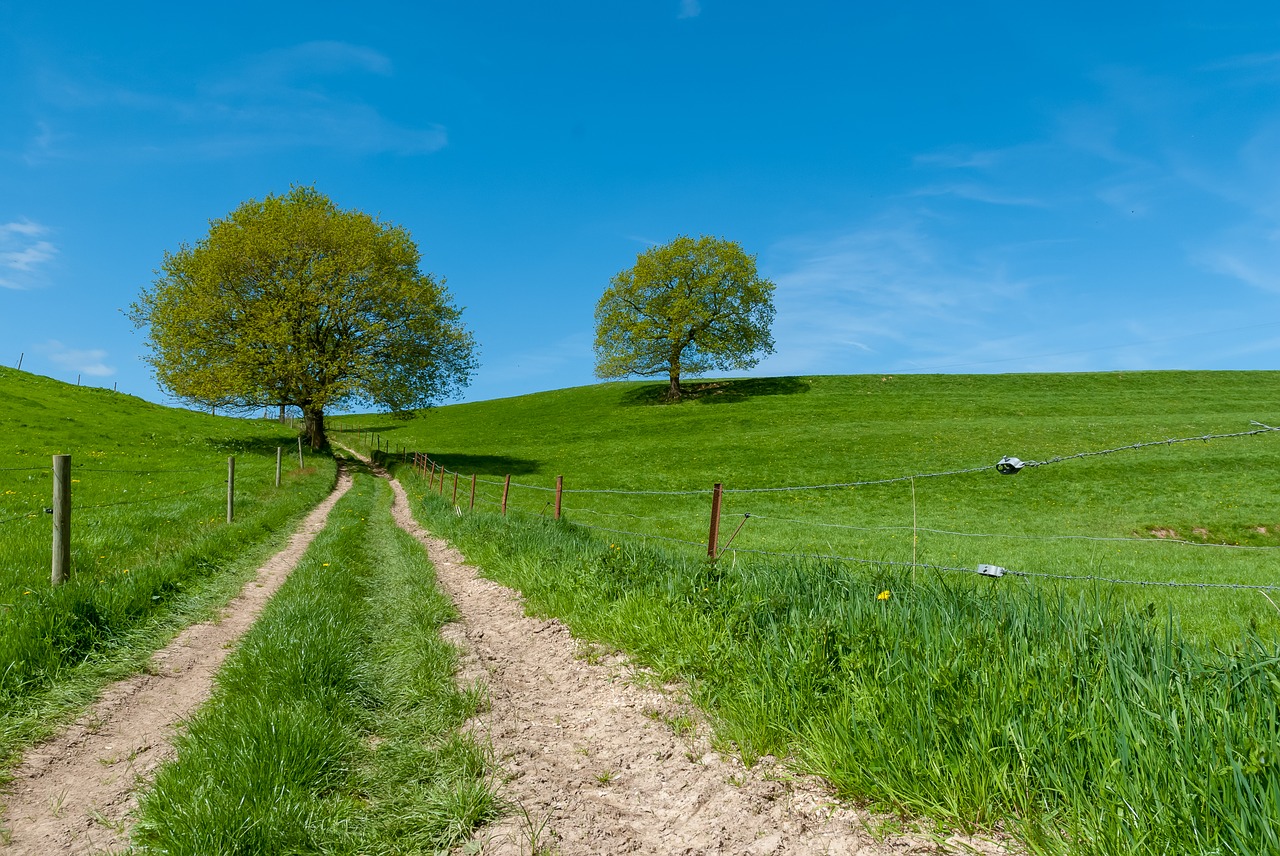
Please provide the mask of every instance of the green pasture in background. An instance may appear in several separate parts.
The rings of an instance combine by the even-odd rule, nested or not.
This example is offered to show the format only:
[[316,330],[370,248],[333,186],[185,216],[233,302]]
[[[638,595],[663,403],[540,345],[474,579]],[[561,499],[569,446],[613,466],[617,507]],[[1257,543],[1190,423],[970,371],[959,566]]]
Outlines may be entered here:
[[[1280,426],[1280,372],[1130,372],[1099,374],[847,376],[723,380],[689,384],[693,395],[676,405],[664,402],[661,383],[613,383],[433,409],[408,422],[377,414],[333,419],[334,436],[358,449],[418,450],[461,474],[460,504],[469,505],[469,474],[479,474],[477,507],[497,509],[504,475],[512,475],[511,514],[550,517],[555,476],[565,476],[564,516],[574,523],[618,531],[604,537],[636,539],[635,533],[690,542],[679,549],[705,553],[712,483],[725,484],[721,545],[743,523],[726,558],[762,551],[972,569],[982,562],[1022,572],[1163,582],[1275,585],[1280,579],[1280,441],[1280,433],[1146,448],[1025,469],[1016,476],[999,475],[992,466],[1005,455],[1035,461],[1152,441],[1254,430],[1253,420]],[[1164,615],[1172,610],[1191,637],[1232,639],[1244,628],[1280,631],[1280,611],[1256,590],[1118,586],[1116,595]],[[751,493],[734,490],[877,481],[900,479],[883,485]],[[631,495],[578,493],[582,488],[640,491]],[[983,585],[1037,585],[1032,581],[1006,577]],[[663,496],[643,491],[701,490],[697,495]],[[929,477],[978,466],[981,472]]]

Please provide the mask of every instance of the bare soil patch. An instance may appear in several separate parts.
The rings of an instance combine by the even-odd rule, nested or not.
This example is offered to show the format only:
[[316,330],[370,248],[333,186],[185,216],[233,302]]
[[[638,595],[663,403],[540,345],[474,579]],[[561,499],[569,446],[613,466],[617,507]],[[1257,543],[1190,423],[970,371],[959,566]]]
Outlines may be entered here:
[[352,484],[352,475],[341,469],[336,489],[308,515],[287,546],[259,568],[257,574],[212,622],[191,625],[151,658],[148,671],[108,686],[92,709],[57,737],[28,751],[4,794],[6,838],[0,852],[8,855],[29,854],[114,853],[127,849],[129,815],[136,804],[136,794],[155,768],[171,756],[174,731],[209,696],[215,672],[295,566],[324,525],[331,509]]
[[491,746],[501,768],[503,796],[518,808],[508,819],[484,830],[467,851],[506,856],[513,854],[814,854],[1003,853],[993,842],[957,837],[943,841],[921,834],[875,836],[868,830],[883,827],[881,820],[835,800],[819,780],[794,774],[785,764],[769,758],[749,769],[738,760],[711,751],[705,721],[686,701],[679,686],[658,686],[652,676],[616,654],[578,643],[561,622],[527,616],[517,593],[479,576],[456,549],[422,529],[412,517],[403,488],[394,479],[396,521],[424,545],[436,567],[439,581],[461,612],[461,621],[447,629],[463,653],[462,681],[480,680],[487,685],[490,705],[469,727]]

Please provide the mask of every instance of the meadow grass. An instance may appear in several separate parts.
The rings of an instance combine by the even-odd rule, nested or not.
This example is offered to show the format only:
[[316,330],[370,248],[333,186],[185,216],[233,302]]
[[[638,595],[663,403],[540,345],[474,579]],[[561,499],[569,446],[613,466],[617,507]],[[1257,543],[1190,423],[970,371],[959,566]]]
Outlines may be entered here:
[[[140,666],[147,654],[187,621],[225,601],[292,529],[293,523],[332,488],[336,472],[332,457],[308,455],[306,469],[298,469],[296,454],[286,458],[281,488],[274,488],[275,448],[293,449],[294,433],[273,422],[209,416],[155,405],[107,390],[73,386],[0,368],[0,393],[10,406],[0,413],[0,678],[0,758],[55,726],[61,716],[88,700],[103,681]],[[44,508],[51,504],[51,455],[72,455],[72,563],[70,581],[55,589],[50,586],[51,527]],[[225,522],[226,458],[237,457],[236,522]]]
[[578,636],[614,644],[667,677],[684,680],[715,724],[717,737],[750,761],[764,754],[786,755],[829,780],[843,796],[885,811],[930,818],[940,831],[1005,829],[1038,854],[1280,854],[1280,646],[1247,630],[1210,648],[1185,636],[1175,616],[1134,606],[1103,585],[1083,589],[825,562],[726,557],[717,564],[635,540],[614,541],[571,524],[484,512],[459,515],[406,469],[401,471],[423,524],[455,543],[490,576],[522,591],[531,610],[564,618]]
[[[469,504],[469,474],[479,474],[477,507],[497,509],[504,475],[513,475],[510,513],[550,517],[554,479],[565,476],[564,515],[575,523],[614,531],[601,537],[677,539],[692,557],[705,550],[712,483],[725,483],[722,542],[743,522],[730,549],[974,569],[980,562],[1023,572],[1161,582],[1275,585],[1280,531],[1280,433],[1162,446],[1055,463],[1005,477],[988,468],[1006,454],[1033,461],[1141,442],[1252,430],[1251,420],[1280,424],[1274,393],[1280,372],[1129,372],[1078,375],[874,376],[783,378],[707,382],[678,405],[661,402],[661,383],[614,383],[435,409],[410,422],[372,415],[335,418],[331,424],[352,447],[371,452],[370,431],[382,449],[421,451],[461,475],[462,506]],[[1135,607],[1177,612],[1187,635],[1210,640],[1234,638],[1245,628],[1280,633],[1280,613],[1255,590],[1152,588],[1116,589]],[[737,490],[899,479],[918,474],[926,477],[842,488],[746,493]],[[985,471],[927,478],[927,475],[988,466]],[[642,491],[637,494],[575,493],[599,489]],[[696,491],[679,497],[644,491]]]
[[437,632],[454,614],[451,603],[434,587],[434,573],[420,545],[390,521],[390,488],[381,480],[360,472],[351,491],[335,507],[328,524],[217,677],[217,691],[178,741],[178,759],[162,767],[140,804],[134,838],[138,852],[174,854],[361,853],[443,852],[467,839],[473,829],[499,810],[481,749],[455,730],[483,701],[478,689],[459,691],[453,684],[455,653]]

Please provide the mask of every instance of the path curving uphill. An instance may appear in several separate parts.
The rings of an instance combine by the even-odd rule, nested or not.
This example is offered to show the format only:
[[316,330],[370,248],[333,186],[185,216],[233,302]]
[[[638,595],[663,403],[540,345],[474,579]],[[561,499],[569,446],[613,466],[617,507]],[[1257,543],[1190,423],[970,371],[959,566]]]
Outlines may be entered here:
[[308,514],[285,548],[270,558],[214,621],[187,626],[169,645],[154,654],[147,671],[108,686],[92,709],[59,735],[29,750],[3,793],[5,841],[0,847],[2,856],[121,852],[127,848],[129,815],[135,805],[137,792],[157,766],[172,756],[173,730],[210,696],[214,674],[325,525],[332,508],[352,485],[352,475],[340,466],[337,485],[330,495]]

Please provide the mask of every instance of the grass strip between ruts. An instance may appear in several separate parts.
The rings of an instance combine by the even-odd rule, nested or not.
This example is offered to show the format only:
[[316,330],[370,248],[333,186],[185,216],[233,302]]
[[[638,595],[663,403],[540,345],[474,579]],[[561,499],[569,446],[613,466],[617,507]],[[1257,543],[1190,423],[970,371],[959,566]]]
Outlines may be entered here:
[[160,769],[153,786],[142,798],[133,840],[141,854],[381,853],[430,852],[458,844],[498,810],[482,750],[455,730],[483,701],[478,690],[459,691],[454,685],[455,651],[437,635],[440,627],[455,616],[451,603],[435,588],[433,570],[420,545],[391,522],[389,489],[383,481],[358,472],[353,489],[335,507],[328,524],[218,676],[214,696],[178,741],[178,758]]
[[844,796],[886,810],[969,830],[1007,829],[1036,854],[1280,854],[1280,649],[1252,634],[1213,648],[1184,639],[1173,619],[1132,607],[1101,587],[1081,593],[1036,586],[977,586],[943,576],[815,562],[707,562],[630,541],[609,544],[590,532],[546,519],[455,512],[404,467],[401,471],[423,525],[458,545],[487,575],[522,592],[531,609],[566,620],[576,636],[613,643],[666,676],[685,680],[716,723],[718,736],[748,759],[767,753],[788,756],[832,782]]

